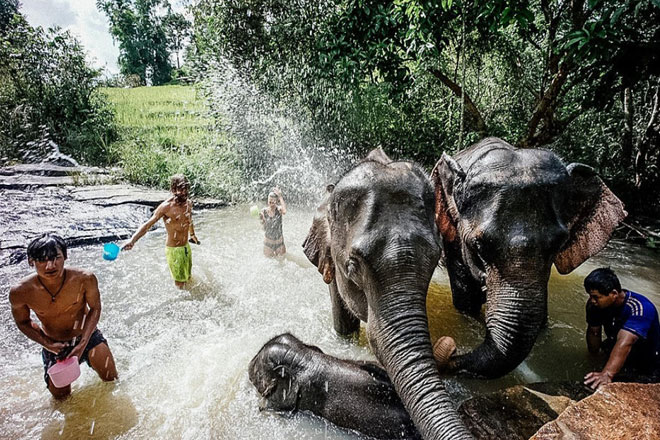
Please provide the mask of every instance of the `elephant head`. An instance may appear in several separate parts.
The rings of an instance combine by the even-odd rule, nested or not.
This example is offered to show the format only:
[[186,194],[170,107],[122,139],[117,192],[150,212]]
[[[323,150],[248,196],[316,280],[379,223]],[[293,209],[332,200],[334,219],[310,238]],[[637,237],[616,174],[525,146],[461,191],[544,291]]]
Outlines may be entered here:
[[432,172],[436,195],[436,222],[443,238],[445,264],[449,274],[454,305],[461,311],[476,314],[486,302],[486,337],[483,343],[471,352],[451,358],[447,369],[485,377],[498,377],[511,371],[527,356],[547,318],[547,286],[553,262],[561,274],[568,273],[605,246],[613,230],[626,215],[621,202],[605,185],[591,167],[581,164],[566,165],[551,151],[536,149],[516,149],[498,138],[488,138],[451,158],[444,154]]
[[316,347],[306,345],[290,334],[283,334],[269,340],[259,352],[251,361],[248,368],[249,379],[257,389],[263,399],[260,405],[260,410],[267,410],[289,412],[299,409],[300,392],[301,384],[306,381],[299,376],[306,375],[309,368],[306,356],[300,354],[306,351],[321,351]]
[[392,162],[381,149],[371,152],[364,161],[344,175],[334,186],[330,186],[325,199],[318,209],[310,231],[303,245],[305,254],[323,275],[324,281],[329,284],[335,330],[345,335],[359,329],[359,320],[365,322],[369,343],[375,355],[386,370],[414,423],[425,439],[456,438],[470,438],[470,434],[462,424],[445,390],[432,354],[425,303],[429,283],[440,256],[440,240],[434,220],[435,199],[433,189],[425,172],[411,162]]

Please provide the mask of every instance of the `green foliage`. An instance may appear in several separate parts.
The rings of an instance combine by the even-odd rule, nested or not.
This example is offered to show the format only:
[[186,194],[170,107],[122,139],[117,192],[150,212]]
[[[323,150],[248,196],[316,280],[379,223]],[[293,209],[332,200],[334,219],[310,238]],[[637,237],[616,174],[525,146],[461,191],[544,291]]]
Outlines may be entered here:
[[72,36],[55,28],[46,32],[39,28],[31,28],[20,14],[14,14],[0,35],[0,118],[3,122],[0,126],[0,155],[6,159],[29,159],[33,155],[37,157],[46,152],[49,140],[58,144],[62,153],[70,154],[79,161],[95,164],[107,163],[110,159],[107,147],[115,135],[112,115],[103,98],[96,93],[96,79],[99,73],[86,64],[84,50]]
[[161,86],[126,89],[108,88],[102,90],[113,106],[120,129],[121,139],[110,146],[116,156],[126,178],[131,182],[165,189],[169,188],[169,176],[178,173],[183,173],[190,179],[194,193],[215,196],[230,199],[241,181],[237,159],[227,146],[225,135],[212,129],[212,121],[206,116],[207,110],[203,100],[198,98],[196,88],[189,86]]
[[[660,75],[660,4],[647,0],[564,2],[532,2],[495,0],[449,1],[396,0],[390,3],[373,0],[202,0],[195,6],[195,49],[199,61],[228,59],[261,89],[288,105],[305,110],[319,129],[331,137],[342,138],[364,150],[378,146],[432,165],[442,151],[455,151],[486,135],[499,136],[520,147],[549,147],[562,152],[567,161],[581,161],[598,167],[608,180],[628,179],[620,184],[630,192],[657,194],[658,166],[660,127],[652,110]],[[602,158],[624,157],[620,170],[605,165]],[[631,92],[634,103],[624,112],[622,94]],[[626,148],[620,129],[631,125]],[[625,114],[633,114],[634,123],[622,121]]]
[[170,41],[166,32],[165,17],[158,14],[159,8],[169,8],[169,0],[97,0],[97,7],[106,14],[110,22],[110,32],[119,42],[120,57],[119,62],[121,73],[125,75],[139,75],[142,85],[147,84],[148,78],[154,86],[168,82],[171,77],[171,69],[168,46]]

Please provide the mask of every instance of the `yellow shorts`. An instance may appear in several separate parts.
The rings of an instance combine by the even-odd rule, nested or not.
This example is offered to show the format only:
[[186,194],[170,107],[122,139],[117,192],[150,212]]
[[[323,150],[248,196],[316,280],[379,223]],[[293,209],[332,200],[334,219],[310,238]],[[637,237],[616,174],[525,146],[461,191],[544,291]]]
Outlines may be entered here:
[[191,276],[192,260],[191,249],[189,243],[184,246],[176,247],[166,247],[166,256],[172,277],[175,281],[182,282],[187,282]]

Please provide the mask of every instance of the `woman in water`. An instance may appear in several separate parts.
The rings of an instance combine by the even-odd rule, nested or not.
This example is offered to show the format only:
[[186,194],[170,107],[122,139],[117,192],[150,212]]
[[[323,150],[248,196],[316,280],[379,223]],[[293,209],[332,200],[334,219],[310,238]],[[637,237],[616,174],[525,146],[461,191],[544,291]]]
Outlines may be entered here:
[[260,219],[265,232],[264,245],[263,251],[265,256],[269,257],[280,256],[286,254],[286,249],[283,238],[282,227],[282,217],[286,212],[286,205],[279,188],[275,187],[268,195],[268,206],[262,209],[260,213]]

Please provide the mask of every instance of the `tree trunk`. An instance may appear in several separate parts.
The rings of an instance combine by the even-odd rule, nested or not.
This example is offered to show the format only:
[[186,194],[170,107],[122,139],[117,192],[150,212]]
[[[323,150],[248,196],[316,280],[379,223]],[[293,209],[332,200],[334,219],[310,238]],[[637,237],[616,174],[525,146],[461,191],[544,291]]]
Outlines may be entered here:
[[624,91],[623,103],[624,119],[624,129],[622,135],[621,166],[625,170],[629,167],[633,153],[633,123],[634,109],[632,96],[632,92],[630,88],[626,88]]

